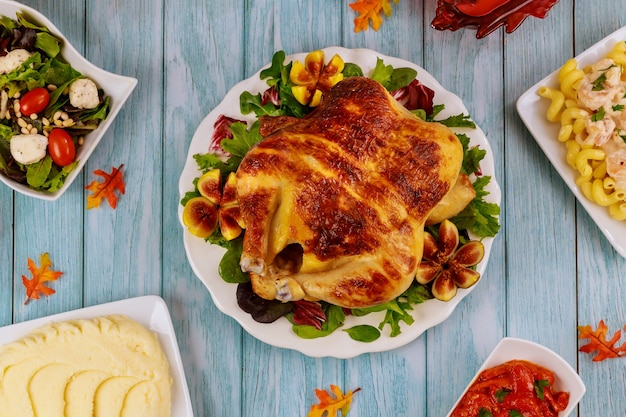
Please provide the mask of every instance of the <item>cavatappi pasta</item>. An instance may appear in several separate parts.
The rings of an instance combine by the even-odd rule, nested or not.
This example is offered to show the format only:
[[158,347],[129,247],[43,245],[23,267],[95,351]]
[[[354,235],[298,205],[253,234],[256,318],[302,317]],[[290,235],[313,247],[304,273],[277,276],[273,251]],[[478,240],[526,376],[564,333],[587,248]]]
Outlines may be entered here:
[[546,117],[550,122],[561,123],[557,139],[566,146],[566,162],[579,173],[576,182],[586,198],[608,208],[609,215],[618,220],[626,220],[626,41],[617,42],[607,55],[592,65],[581,69],[575,59],[570,59],[563,65],[558,74],[559,88],[544,86],[540,87],[536,94],[551,101],[546,113]]

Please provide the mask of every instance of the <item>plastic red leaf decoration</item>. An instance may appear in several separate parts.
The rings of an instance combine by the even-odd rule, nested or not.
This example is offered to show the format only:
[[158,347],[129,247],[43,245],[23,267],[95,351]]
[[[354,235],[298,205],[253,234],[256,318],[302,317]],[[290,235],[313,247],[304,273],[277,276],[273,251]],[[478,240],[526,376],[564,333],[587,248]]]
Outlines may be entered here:
[[26,290],[27,299],[24,304],[28,303],[30,299],[39,299],[41,295],[48,296],[54,294],[56,291],[50,288],[45,285],[46,282],[56,281],[63,273],[51,269],[52,265],[48,252],[40,255],[40,267],[38,267],[32,259],[28,257],[28,268],[32,275],[32,279],[28,279],[26,276],[22,275],[22,282]]
[[125,193],[125,184],[123,180],[123,175],[121,171],[124,165],[123,164],[116,168],[112,168],[112,172],[109,174],[99,169],[92,172],[93,173],[104,178],[104,182],[93,181],[87,186],[84,188],[94,193],[87,196],[87,209],[97,208],[101,205],[102,198],[106,198],[110,206],[114,209],[116,208],[118,198],[115,192],[116,190],[123,194]]
[[[383,12],[387,17],[391,16],[392,8],[391,0],[358,0],[354,3],[349,4],[349,7],[358,13],[358,15],[354,20],[354,32],[366,31],[370,25],[375,31],[378,31],[383,22],[382,17]],[[400,0],[392,0],[397,4]]]
[[[579,334],[578,339],[589,339],[589,343],[582,346],[578,349],[582,352],[590,354],[597,352],[592,360],[596,362],[614,358],[622,357],[626,356],[626,341],[619,345],[618,342],[621,337],[621,330],[616,331],[610,340],[605,339],[609,329],[608,328],[602,319],[598,325],[597,329],[594,331],[590,325],[578,327]],[[626,324],[624,328],[626,331]]]
[[438,0],[438,5],[435,17],[431,23],[432,27],[439,30],[450,30],[455,31],[462,27],[477,27],[476,38],[483,38],[504,25],[507,33],[511,33],[520,26],[523,21],[529,16],[544,18],[552,7],[556,4],[559,0]]
[[307,417],[336,417],[338,412],[341,411],[341,417],[346,417],[349,413],[352,400],[354,393],[359,392],[360,387],[353,391],[349,391],[344,395],[339,387],[331,384],[330,388],[335,397],[326,390],[315,389],[315,393],[319,400],[319,404],[312,405],[308,414]]

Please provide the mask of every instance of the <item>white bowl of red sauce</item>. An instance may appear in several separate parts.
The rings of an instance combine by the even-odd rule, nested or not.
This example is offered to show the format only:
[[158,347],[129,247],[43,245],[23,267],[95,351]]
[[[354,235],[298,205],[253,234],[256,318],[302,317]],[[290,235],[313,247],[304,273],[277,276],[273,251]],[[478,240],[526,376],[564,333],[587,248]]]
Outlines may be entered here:
[[[506,410],[507,414],[514,416],[535,415],[561,417],[569,416],[585,393],[586,388],[577,372],[561,357],[550,349],[531,341],[514,338],[504,338],[496,346],[452,408],[447,417],[473,416],[490,417],[498,415]],[[530,410],[535,410],[533,415]]]

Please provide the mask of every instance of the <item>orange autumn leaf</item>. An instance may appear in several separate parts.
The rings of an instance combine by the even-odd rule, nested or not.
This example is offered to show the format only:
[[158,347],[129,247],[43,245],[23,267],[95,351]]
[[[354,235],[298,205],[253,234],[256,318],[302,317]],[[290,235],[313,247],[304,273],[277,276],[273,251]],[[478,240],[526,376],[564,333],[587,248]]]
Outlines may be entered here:
[[118,168],[112,168],[112,172],[109,174],[99,169],[94,171],[93,173],[104,178],[104,182],[99,182],[95,180],[84,188],[94,193],[87,196],[87,209],[96,208],[100,206],[102,198],[106,198],[110,206],[115,210],[117,203],[117,196],[114,190],[118,190],[123,195],[125,191],[125,184],[123,180],[123,176],[121,170],[124,165],[123,164]]
[[27,304],[31,298],[39,299],[41,295],[49,296],[55,293],[55,291],[44,284],[47,282],[56,281],[63,273],[51,269],[52,264],[48,253],[40,254],[40,261],[41,267],[37,267],[34,261],[30,258],[28,258],[28,268],[32,275],[32,279],[28,279],[26,276],[22,275],[22,281],[26,291],[27,298],[24,304]]
[[[391,0],[358,0],[354,3],[349,4],[349,7],[360,14],[354,19],[354,32],[366,31],[370,25],[376,31],[378,31],[383,21],[381,17],[383,13],[388,17],[391,16],[392,10]],[[392,0],[397,4],[400,0]]]
[[330,388],[334,395],[334,397],[326,390],[315,389],[315,393],[321,403],[312,405],[308,414],[307,417],[320,417],[324,416],[329,417],[337,417],[337,412],[341,411],[341,417],[346,417],[349,413],[353,395],[361,389],[357,388],[354,392],[349,391],[344,395],[339,387],[331,384]]
[[[616,331],[610,340],[606,339],[608,328],[601,319],[595,332],[590,325],[578,327],[579,334],[578,339],[589,339],[589,343],[581,346],[580,351],[586,353],[590,353],[597,352],[593,360],[595,362],[602,361],[606,359],[622,357],[626,356],[626,341],[620,345],[617,344],[621,336],[621,330]],[[626,324],[624,327],[626,331]]]

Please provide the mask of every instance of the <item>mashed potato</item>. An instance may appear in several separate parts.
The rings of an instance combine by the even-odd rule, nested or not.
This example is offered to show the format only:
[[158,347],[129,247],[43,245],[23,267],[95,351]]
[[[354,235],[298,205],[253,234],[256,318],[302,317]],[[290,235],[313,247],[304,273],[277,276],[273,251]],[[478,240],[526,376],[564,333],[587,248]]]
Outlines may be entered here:
[[0,347],[0,417],[112,416],[153,417],[169,417],[171,412],[171,378],[169,372],[169,364],[156,335],[137,322],[121,315],[112,315],[88,320],[81,320],[52,323],[36,330],[24,338]]

